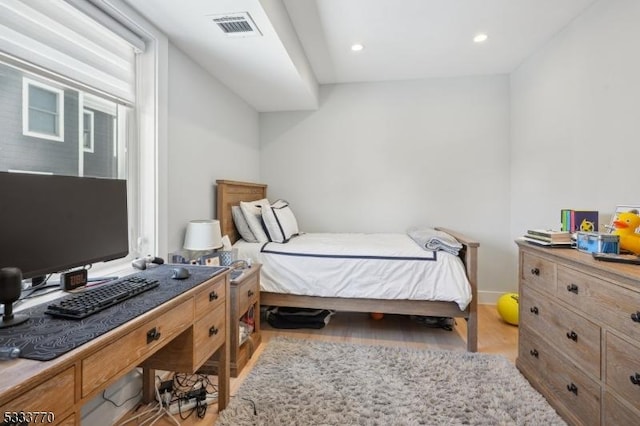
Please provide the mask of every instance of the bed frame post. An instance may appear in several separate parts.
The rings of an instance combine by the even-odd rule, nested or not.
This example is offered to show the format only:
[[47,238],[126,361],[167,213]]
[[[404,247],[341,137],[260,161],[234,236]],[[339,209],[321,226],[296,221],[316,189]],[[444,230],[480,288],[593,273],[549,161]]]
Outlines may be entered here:
[[478,319],[477,304],[478,284],[477,280],[478,252],[479,243],[468,238],[458,232],[445,228],[437,227],[436,230],[445,232],[453,236],[463,245],[463,249],[460,251],[459,255],[465,265],[467,276],[471,286],[472,295],[472,299],[467,308],[467,350],[470,352],[477,352],[478,348]]

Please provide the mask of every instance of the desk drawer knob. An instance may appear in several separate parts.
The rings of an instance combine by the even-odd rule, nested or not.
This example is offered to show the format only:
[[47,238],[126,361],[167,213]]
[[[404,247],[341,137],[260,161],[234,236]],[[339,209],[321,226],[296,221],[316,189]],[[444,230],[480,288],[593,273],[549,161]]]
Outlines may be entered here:
[[535,306],[530,308],[530,312],[536,315],[540,314],[539,313],[539,311],[537,307]]
[[530,355],[536,358],[540,357],[539,356],[539,352],[535,349],[531,349],[533,350],[530,350]]
[[569,385],[567,385],[567,390],[575,394],[576,395],[578,395],[578,389],[576,385],[572,383]]
[[155,327],[153,328],[147,332],[147,344],[159,339],[161,336],[161,334]]
[[217,300],[218,298],[217,292],[213,291],[209,294],[209,300],[212,301]]
[[255,293],[251,290],[247,290],[249,291],[247,293],[249,298],[253,296],[254,294]]
[[636,311],[638,312],[631,314],[631,317],[632,321],[640,323],[640,311]]
[[211,326],[209,330],[209,335],[210,337],[217,334],[219,330],[219,329],[214,326]]
[[575,284],[569,284],[571,285],[567,285],[567,291],[577,294],[578,294],[579,290],[578,286]]
[[578,338],[578,335],[573,331],[571,331],[566,333],[567,338],[568,338],[576,342],[577,342]]
[[538,268],[532,268],[530,272],[531,272],[532,275],[539,276],[540,274],[540,269]]

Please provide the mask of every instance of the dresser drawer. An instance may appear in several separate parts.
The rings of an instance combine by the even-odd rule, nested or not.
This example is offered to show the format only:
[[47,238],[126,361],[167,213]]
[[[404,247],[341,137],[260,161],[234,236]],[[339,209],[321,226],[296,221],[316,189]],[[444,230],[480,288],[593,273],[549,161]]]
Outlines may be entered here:
[[260,288],[259,285],[258,275],[252,275],[236,285],[232,288],[232,298],[231,302],[233,306],[237,306],[237,312],[236,310],[237,318],[234,320],[238,320],[248,309],[250,305],[256,302],[259,295]]
[[225,341],[226,332],[225,311],[225,305],[221,305],[196,322],[194,329],[194,342],[195,352],[194,356],[196,369],[200,367],[211,355],[213,351],[217,350]]
[[623,340],[612,333],[607,333],[606,340],[606,385],[622,396],[629,402],[636,407],[640,407],[640,347]]
[[[141,326],[99,351],[82,360],[82,398],[87,397],[91,392],[107,383],[111,378],[116,377],[122,372],[129,370],[137,365],[145,358],[159,349],[173,338],[192,324],[194,307],[193,299],[190,299]],[[154,329],[157,334],[153,337]]]
[[[61,415],[68,411],[73,407],[75,400],[75,386],[74,388],[75,377],[74,368],[71,367],[51,378],[34,388],[23,393],[17,398],[0,407],[0,412],[4,413],[9,412],[53,412],[55,416],[55,421],[62,421]],[[39,422],[44,423],[43,419],[43,415],[39,415],[38,422],[31,422],[35,424]]]
[[566,360],[540,337],[526,327],[520,326],[519,335],[519,352],[518,363],[523,364],[525,369],[534,373],[533,377],[528,378],[547,390],[547,399],[551,402],[556,401],[563,406],[558,411],[566,411],[586,425],[600,425],[600,388],[599,384]]
[[557,275],[555,263],[546,259],[527,253],[522,253],[522,265],[520,273],[522,281],[534,288],[546,291],[551,294],[554,294],[556,290],[556,279]]
[[604,401],[604,425],[608,426],[621,425],[636,425],[640,424],[640,407],[636,405],[636,408],[630,407],[619,400],[609,392],[605,392]]
[[604,280],[567,267],[558,266],[558,288],[557,296],[572,306],[584,312],[587,317],[594,318],[621,333],[629,336],[635,340],[640,341],[640,322],[635,322],[631,316],[640,310],[640,293],[632,291]]
[[211,283],[206,285],[203,289],[196,294],[195,299],[195,318],[199,318],[201,317],[223,303],[226,297],[226,288],[225,283],[227,278],[222,277],[216,279]]
[[563,353],[575,363],[594,376],[600,378],[600,368],[601,330],[599,326],[553,302],[548,298],[530,289],[526,286],[522,287],[519,301],[526,324],[540,335],[548,339],[555,348]]

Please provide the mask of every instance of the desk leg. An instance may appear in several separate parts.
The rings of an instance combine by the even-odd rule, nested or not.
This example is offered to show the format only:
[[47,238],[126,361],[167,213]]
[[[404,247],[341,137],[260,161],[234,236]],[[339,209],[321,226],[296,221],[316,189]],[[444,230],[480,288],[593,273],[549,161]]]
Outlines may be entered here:
[[143,382],[143,386],[142,391],[143,391],[142,398],[142,402],[147,404],[151,402],[155,401],[156,396],[155,391],[155,369],[143,368],[142,373]]
[[[230,393],[230,338],[231,328],[230,326],[231,298],[226,296],[226,324],[225,343],[220,349],[218,367],[218,410],[219,412],[225,409],[229,403]],[[229,295],[229,283],[227,280],[227,295]]]

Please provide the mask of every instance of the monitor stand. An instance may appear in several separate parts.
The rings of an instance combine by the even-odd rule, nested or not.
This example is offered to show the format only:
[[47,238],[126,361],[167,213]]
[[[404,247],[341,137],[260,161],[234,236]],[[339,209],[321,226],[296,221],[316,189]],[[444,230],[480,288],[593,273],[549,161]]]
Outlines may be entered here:
[[4,313],[2,316],[0,323],[0,328],[11,327],[27,321],[29,317],[27,315],[17,314],[13,314],[13,303],[19,299],[22,289],[22,274],[19,268],[7,267],[0,270],[0,303],[4,304]]

